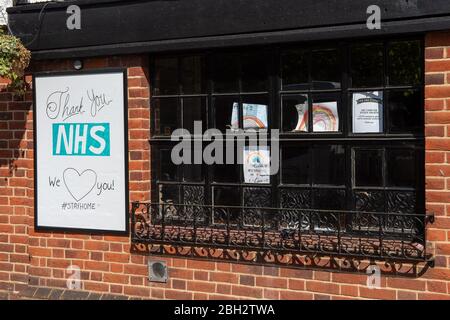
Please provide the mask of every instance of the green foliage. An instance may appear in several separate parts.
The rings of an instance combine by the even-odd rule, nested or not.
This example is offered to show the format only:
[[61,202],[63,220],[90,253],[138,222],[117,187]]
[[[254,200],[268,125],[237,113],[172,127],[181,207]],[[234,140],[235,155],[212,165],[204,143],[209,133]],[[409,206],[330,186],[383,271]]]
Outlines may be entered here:
[[0,77],[2,77],[10,80],[11,84],[8,86],[14,91],[20,93],[24,92],[25,87],[24,76],[24,71],[28,66],[30,61],[31,55],[28,49],[26,49],[19,39],[13,36],[5,34],[1,29],[0,32]]

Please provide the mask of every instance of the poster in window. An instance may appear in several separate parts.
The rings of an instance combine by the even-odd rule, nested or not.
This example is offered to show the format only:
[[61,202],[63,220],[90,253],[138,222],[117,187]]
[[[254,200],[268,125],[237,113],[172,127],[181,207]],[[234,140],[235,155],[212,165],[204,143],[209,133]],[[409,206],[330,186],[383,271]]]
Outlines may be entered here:
[[35,212],[36,216],[35,223],[37,229],[63,229],[107,233],[125,233],[128,229],[128,198],[127,143],[126,72],[123,68],[83,72],[36,74],[33,81],[35,88],[34,137],[36,145],[35,156],[35,193],[36,203]]
[[339,131],[339,117],[338,112],[337,101],[331,101],[327,102],[319,102],[313,103],[313,132],[334,132]]
[[270,183],[270,152],[268,147],[245,147],[243,150],[243,155],[244,163],[243,167],[244,173],[244,179],[245,183],[266,184]]
[[259,129],[266,129],[268,126],[268,118],[267,105],[257,104],[251,104],[243,103],[243,121],[244,129],[252,128]]
[[365,92],[353,93],[352,106],[353,104],[353,133],[379,133],[383,132],[383,91],[374,91],[372,92]]
[[[258,104],[254,104],[242,103],[243,111],[243,128],[246,129],[252,128],[255,129],[267,129],[268,125],[268,111],[267,105]],[[239,127],[239,105],[236,101],[233,105],[232,115],[231,122],[231,129],[236,131]]]
[[239,103],[235,102],[233,103],[232,112],[230,129],[233,130],[238,130],[239,128]]
[[307,132],[308,130],[308,102],[307,99],[304,103],[296,104],[295,106],[298,116],[297,124],[294,130],[293,131]]

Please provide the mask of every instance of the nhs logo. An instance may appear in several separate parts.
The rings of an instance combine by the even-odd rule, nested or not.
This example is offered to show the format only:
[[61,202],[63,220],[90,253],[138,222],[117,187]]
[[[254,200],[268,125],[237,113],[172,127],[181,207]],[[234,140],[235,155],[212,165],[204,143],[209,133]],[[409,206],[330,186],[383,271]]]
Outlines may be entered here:
[[65,156],[69,155],[76,156],[110,156],[110,127],[109,123],[54,123],[52,127],[53,146],[52,148],[54,156]]

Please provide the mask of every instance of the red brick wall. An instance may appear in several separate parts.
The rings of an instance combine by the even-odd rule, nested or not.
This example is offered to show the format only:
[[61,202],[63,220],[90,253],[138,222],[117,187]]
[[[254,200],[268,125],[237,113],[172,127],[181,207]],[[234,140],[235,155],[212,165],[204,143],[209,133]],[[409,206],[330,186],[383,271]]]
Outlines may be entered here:
[[[14,97],[3,89],[0,95],[0,112],[3,116],[0,123],[0,289],[19,290],[24,289],[28,283],[34,286],[66,288],[66,266],[77,265],[82,269],[83,290],[161,299],[269,298],[274,299],[335,299],[358,298],[413,299],[444,298],[450,300],[450,33],[433,33],[426,36],[426,99],[425,103],[426,123],[426,191],[427,211],[436,213],[436,221],[428,228],[428,236],[436,258],[436,267],[415,278],[405,278],[394,276],[382,276],[381,289],[369,289],[366,285],[367,276],[363,274],[338,273],[334,272],[245,265],[222,262],[201,261],[179,258],[157,258],[167,260],[169,268],[169,280],[167,284],[156,284],[147,282],[147,256],[130,252],[130,237],[93,236],[64,233],[38,233],[33,230],[33,159],[31,94],[27,94],[24,99]],[[128,66],[129,100],[130,200],[148,200],[150,184],[149,117],[149,89],[148,64],[145,56],[130,56],[91,59],[85,61],[85,69],[113,66]],[[34,66],[33,70],[56,70],[71,69],[71,61],[49,61]]]

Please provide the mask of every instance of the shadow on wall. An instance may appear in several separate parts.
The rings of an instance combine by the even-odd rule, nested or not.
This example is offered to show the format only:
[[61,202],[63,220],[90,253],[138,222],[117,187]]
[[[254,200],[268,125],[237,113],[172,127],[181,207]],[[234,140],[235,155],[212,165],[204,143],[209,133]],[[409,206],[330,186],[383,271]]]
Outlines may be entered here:
[[[32,107],[32,92],[29,81],[27,81],[27,88],[25,94],[18,94],[11,91],[6,87],[8,83],[4,80],[0,78],[0,177],[0,187],[28,187],[27,183],[33,180],[27,180],[26,171],[33,168],[32,153],[33,145],[31,113]],[[14,179],[9,181],[9,178]]]
[[422,276],[431,266],[426,263],[404,263],[397,261],[387,261],[383,262],[356,257],[336,256],[313,254],[291,254],[287,253],[283,254],[270,252],[270,250],[255,251],[193,246],[162,245],[145,243],[141,241],[133,241],[131,248],[131,252],[135,254],[141,254],[145,256],[158,256],[168,258],[184,258],[220,262],[225,262],[252,265],[262,270],[261,266],[294,269],[294,274],[296,268],[301,274],[302,270],[312,270],[344,273],[363,274],[371,273],[372,266],[377,265],[381,274],[385,276],[390,276],[412,278],[417,278]]

